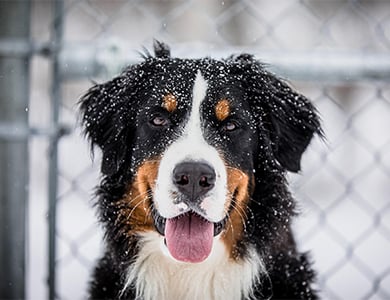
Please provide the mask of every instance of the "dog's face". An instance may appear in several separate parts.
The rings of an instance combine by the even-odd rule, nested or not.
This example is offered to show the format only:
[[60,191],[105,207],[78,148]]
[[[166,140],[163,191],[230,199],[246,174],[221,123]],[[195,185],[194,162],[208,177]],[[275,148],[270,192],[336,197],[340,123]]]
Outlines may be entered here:
[[[150,149],[154,144],[162,146],[151,159],[155,164],[156,169],[148,180],[152,194],[152,203],[154,207],[154,221],[156,228],[165,238],[170,253],[177,259],[185,261],[196,262],[205,259],[211,251],[213,236],[218,235],[224,227],[233,206],[239,212],[244,213],[244,202],[248,201],[249,180],[253,173],[253,157],[256,139],[256,130],[252,116],[249,112],[249,106],[242,101],[243,95],[241,89],[227,73],[218,69],[208,70],[205,63],[190,64],[181,62],[185,70],[183,75],[175,62],[167,73],[171,75],[160,74],[157,82],[161,82],[161,86],[140,111],[139,116],[139,133],[135,134],[139,138],[136,144],[141,149]],[[145,163],[150,166],[150,159],[146,159]],[[166,86],[168,81],[171,88]]]
[[267,185],[267,174],[282,173],[286,170],[298,171],[301,156],[315,131],[319,131],[319,123],[312,106],[304,97],[294,92],[286,85],[264,70],[260,64],[247,54],[224,61],[218,61],[210,59],[192,60],[173,59],[169,57],[169,48],[159,43],[155,49],[157,58],[149,57],[143,63],[131,67],[119,77],[107,83],[95,86],[82,100],[83,118],[87,133],[94,144],[100,146],[103,152],[102,172],[110,186],[117,184],[124,188],[117,199],[112,199],[111,209],[115,225],[115,234],[131,238],[144,231],[157,231],[165,242],[171,256],[178,260],[188,262],[201,262],[209,256],[216,238],[222,240],[230,252],[244,238],[246,225],[251,208],[252,195],[257,185]]

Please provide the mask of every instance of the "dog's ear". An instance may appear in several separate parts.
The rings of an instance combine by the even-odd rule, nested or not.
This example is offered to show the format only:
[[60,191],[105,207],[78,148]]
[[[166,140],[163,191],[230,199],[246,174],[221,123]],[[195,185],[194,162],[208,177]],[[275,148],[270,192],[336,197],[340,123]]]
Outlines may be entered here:
[[124,160],[126,152],[129,147],[128,140],[131,134],[128,131],[132,113],[130,103],[131,79],[126,73],[112,80],[102,84],[96,84],[81,98],[80,103],[81,118],[85,133],[91,141],[91,145],[100,147],[103,153],[102,164],[102,174],[111,175],[118,171]]
[[268,88],[270,92],[269,102],[266,101],[268,113],[271,125],[270,135],[274,152],[276,157],[280,164],[288,170],[297,173],[300,169],[301,156],[309,144],[312,138],[315,133],[322,135],[319,118],[315,108],[307,98],[290,88],[287,84],[271,74],[267,74],[268,80]]
[[289,87],[287,84],[266,70],[263,65],[248,54],[244,54],[239,56],[230,58],[230,61],[234,63],[236,72],[245,78],[244,87],[252,107],[257,113],[269,133],[272,149],[277,160],[281,166],[290,171],[297,172],[300,170],[300,165],[301,157],[315,133],[322,135],[319,118],[317,114],[316,110],[309,100]]

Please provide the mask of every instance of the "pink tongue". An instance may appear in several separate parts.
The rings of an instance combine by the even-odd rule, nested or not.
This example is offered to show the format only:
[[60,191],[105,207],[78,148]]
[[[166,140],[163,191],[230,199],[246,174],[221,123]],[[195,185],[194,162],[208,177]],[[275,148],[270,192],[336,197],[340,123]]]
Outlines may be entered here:
[[201,262],[209,256],[212,247],[214,228],[214,224],[193,213],[188,214],[171,219],[167,219],[165,229],[165,233],[166,243],[170,253],[176,259],[180,261],[195,263]]

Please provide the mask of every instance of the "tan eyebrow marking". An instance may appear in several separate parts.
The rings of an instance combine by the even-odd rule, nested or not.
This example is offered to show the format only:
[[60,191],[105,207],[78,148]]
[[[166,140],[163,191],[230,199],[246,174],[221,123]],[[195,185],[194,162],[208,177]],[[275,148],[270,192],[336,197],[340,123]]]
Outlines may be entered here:
[[217,104],[215,108],[215,114],[218,120],[221,121],[225,120],[230,114],[230,105],[229,100],[225,99],[221,99]]
[[172,112],[176,110],[177,106],[177,100],[175,96],[170,93],[167,93],[163,98],[163,106],[167,111],[171,113]]

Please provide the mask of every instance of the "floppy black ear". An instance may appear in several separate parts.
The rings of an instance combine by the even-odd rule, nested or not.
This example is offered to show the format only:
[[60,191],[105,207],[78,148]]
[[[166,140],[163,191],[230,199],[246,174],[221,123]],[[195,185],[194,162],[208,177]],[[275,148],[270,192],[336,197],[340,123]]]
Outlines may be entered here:
[[128,140],[132,136],[128,133],[131,113],[129,107],[131,88],[131,79],[125,73],[123,75],[105,83],[93,86],[80,100],[80,108],[84,129],[91,142],[92,146],[96,146],[100,147],[103,153],[102,166],[102,174],[111,175],[118,171],[124,160],[128,146]]
[[263,124],[268,130],[272,148],[274,155],[281,166],[290,171],[297,172],[300,170],[300,165],[301,157],[315,133],[322,135],[319,118],[317,114],[316,110],[309,100],[289,87],[287,84],[272,74],[265,70],[264,66],[247,53],[239,56],[230,58],[230,60],[235,66],[235,71],[245,79],[244,86],[249,98],[250,103],[253,109],[257,111],[258,116],[262,118]]
[[270,134],[275,155],[280,164],[288,170],[297,173],[300,169],[301,156],[309,144],[312,138],[315,133],[322,135],[319,118],[317,114],[316,110],[309,100],[295,91],[286,84],[271,74],[267,74],[269,86],[267,87],[270,92],[270,102],[266,101],[268,113],[272,128]]

